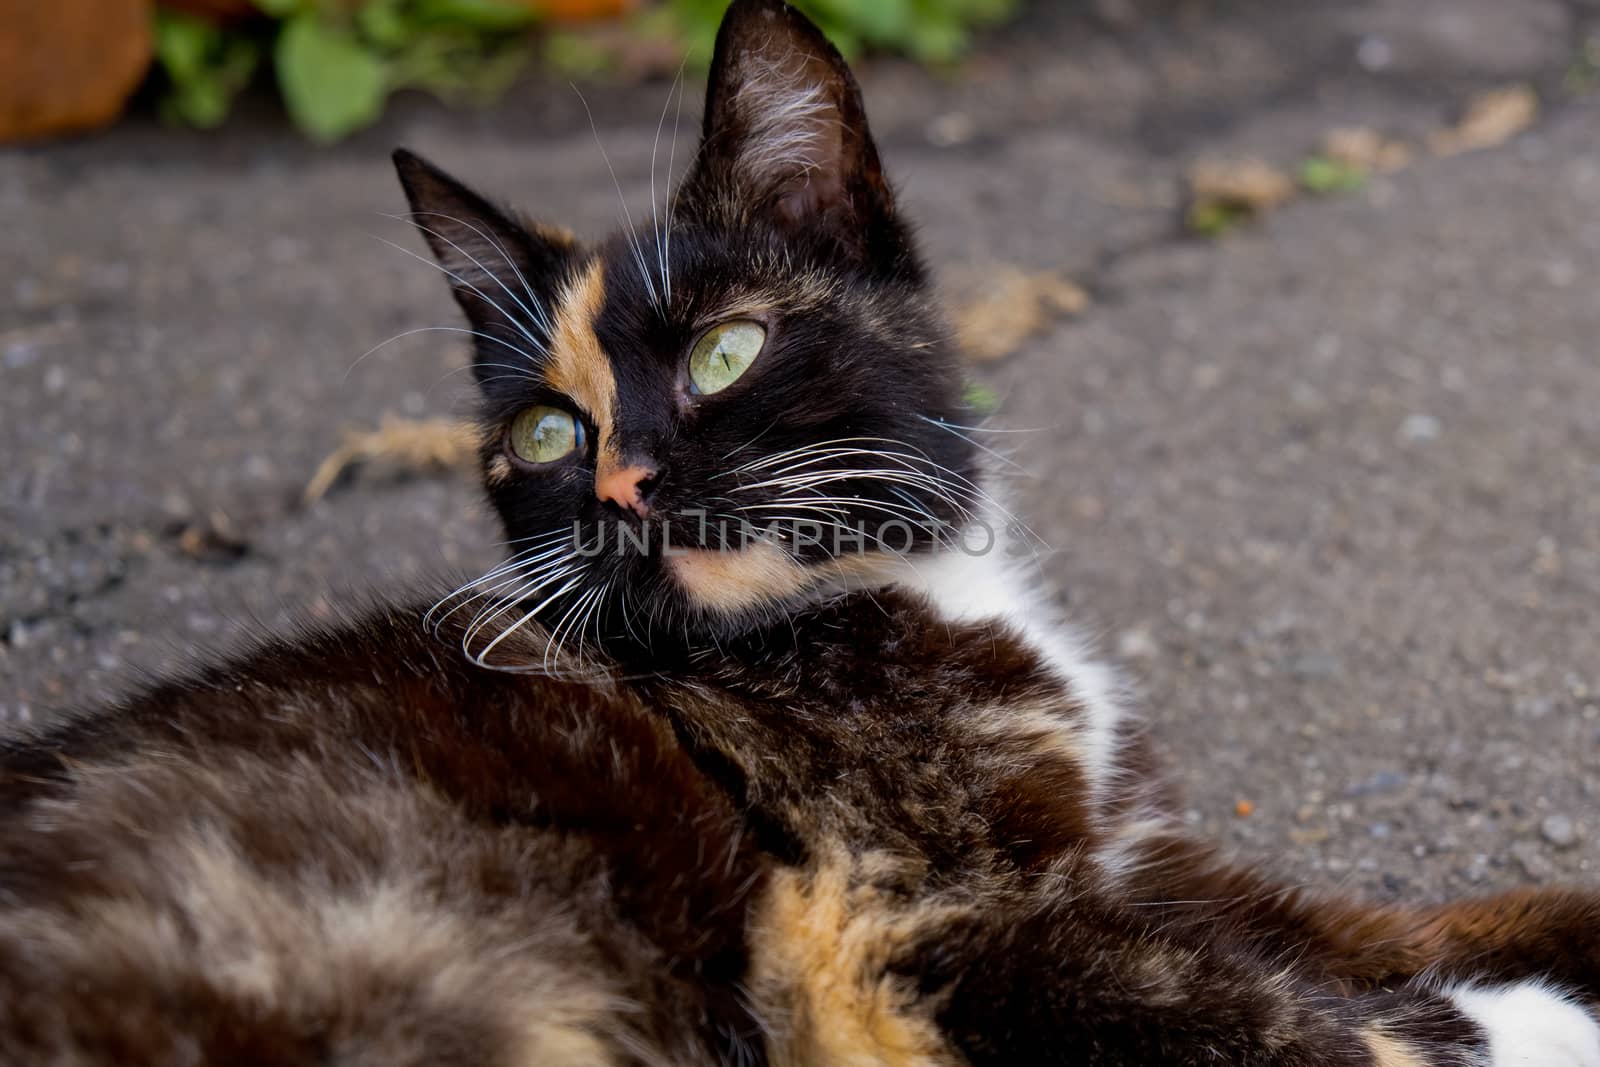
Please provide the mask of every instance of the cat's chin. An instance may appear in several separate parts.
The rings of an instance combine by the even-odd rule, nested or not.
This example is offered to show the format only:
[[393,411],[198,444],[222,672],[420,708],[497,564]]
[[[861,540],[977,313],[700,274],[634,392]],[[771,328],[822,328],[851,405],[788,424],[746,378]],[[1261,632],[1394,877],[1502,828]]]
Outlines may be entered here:
[[820,564],[804,564],[780,546],[767,542],[755,542],[735,550],[677,549],[663,558],[665,571],[693,609],[707,616],[725,619],[748,618],[778,606],[790,605],[816,596],[889,579],[895,570],[890,558],[878,553],[854,554]]
[[767,542],[757,542],[733,550],[677,549],[664,557],[665,569],[690,605],[702,613],[714,616],[742,616],[777,603],[785,603],[803,595],[814,581],[808,569],[781,547]]

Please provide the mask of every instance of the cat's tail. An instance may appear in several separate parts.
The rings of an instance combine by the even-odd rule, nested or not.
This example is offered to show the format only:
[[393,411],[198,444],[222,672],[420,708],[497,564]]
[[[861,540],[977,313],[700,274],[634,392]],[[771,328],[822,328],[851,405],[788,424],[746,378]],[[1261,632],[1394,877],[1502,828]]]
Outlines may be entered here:
[[1397,907],[1319,893],[1280,883],[1256,870],[1223,860],[1213,847],[1176,832],[1146,834],[1135,861],[1126,865],[1115,880],[1115,888],[1137,907],[1159,914],[1166,925],[1196,924],[1269,954],[1291,949],[1308,969],[1349,992],[1385,988],[1424,978],[1437,983],[1505,984],[1535,979],[1600,1002],[1600,892],[1558,888],[1527,888],[1487,897],[1421,907]]
[[915,971],[945,993],[938,1020],[965,1059],[974,1064],[1093,1064],[1097,1067],[1593,1067],[1600,1067],[1600,1021],[1574,991],[1541,978],[1468,981],[1445,978],[1444,967],[1390,983],[1368,983],[1328,977],[1335,968],[1308,958],[1307,944],[1285,929],[1269,952],[1266,940],[1237,936],[1243,927],[1227,918],[1214,924],[1163,921],[1138,908],[1087,894],[1020,913],[985,915],[966,928],[950,932]]

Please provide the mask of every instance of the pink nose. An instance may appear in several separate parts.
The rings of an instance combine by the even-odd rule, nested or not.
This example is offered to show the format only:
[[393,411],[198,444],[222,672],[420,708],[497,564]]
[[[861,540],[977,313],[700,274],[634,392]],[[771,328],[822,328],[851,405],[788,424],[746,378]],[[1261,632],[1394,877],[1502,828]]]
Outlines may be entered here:
[[596,475],[595,489],[596,495],[601,501],[609,501],[642,517],[647,517],[649,509],[642,497],[642,486],[656,475],[656,470],[640,465],[617,467],[602,464]]

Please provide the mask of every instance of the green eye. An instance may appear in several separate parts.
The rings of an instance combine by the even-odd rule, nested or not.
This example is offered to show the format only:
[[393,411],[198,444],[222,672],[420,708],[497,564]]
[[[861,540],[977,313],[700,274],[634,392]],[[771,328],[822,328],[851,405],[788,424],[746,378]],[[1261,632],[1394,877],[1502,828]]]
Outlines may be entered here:
[[764,345],[765,330],[758,322],[738,320],[720,324],[707,331],[694,346],[689,359],[689,376],[694,391],[701,394],[713,394],[725,389],[741,376],[754,361]]
[[520,412],[512,423],[509,438],[510,449],[519,458],[528,463],[540,464],[553,462],[567,456],[582,444],[584,436],[581,424],[568,412],[550,406],[532,406]]

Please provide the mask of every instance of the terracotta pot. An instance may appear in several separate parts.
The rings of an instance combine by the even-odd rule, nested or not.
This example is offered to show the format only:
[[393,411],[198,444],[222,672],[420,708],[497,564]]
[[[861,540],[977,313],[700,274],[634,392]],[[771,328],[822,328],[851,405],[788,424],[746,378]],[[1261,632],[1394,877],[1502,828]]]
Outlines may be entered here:
[[0,105],[0,142],[34,138],[101,126],[115,119],[147,70],[152,56],[151,0],[0,0]]

